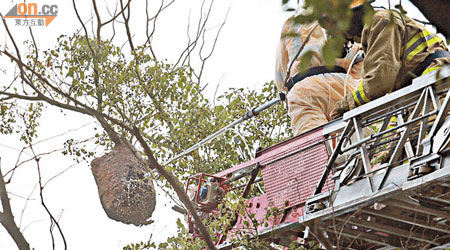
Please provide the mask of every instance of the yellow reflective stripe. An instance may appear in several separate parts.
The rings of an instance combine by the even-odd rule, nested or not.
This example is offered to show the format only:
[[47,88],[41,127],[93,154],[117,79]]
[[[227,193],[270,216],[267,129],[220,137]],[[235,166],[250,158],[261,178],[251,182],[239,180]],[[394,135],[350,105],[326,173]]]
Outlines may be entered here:
[[363,81],[360,82],[358,89],[356,89],[353,91],[352,92],[353,97],[357,105],[358,106],[359,106],[366,103],[370,102],[370,99],[368,99],[364,92],[363,87]]
[[355,102],[356,102],[357,106],[361,106],[361,102],[360,102],[356,92],[358,90],[354,90],[353,92],[352,90],[352,94]]
[[368,99],[364,92],[363,87],[363,83],[361,80],[361,83],[359,85],[358,90],[360,94],[360,95],[365,103],[371,102],[370,101],[369,97]]
[[416,55],[424,49],[424,48],[432,46],[432,45],[441,41],[441,38],[437,36],[433,38],[427,41],[426,41],[421,44],[410,53],[407,55],[406,60],[408,62]]
[[[423,32],[419,33],[421,36],[420,38],[414,41],[415,42],[409,45],[404,52],[404,54],[408,55],[413,51],[419,46],[423,43],[429,41],[437,36],[428,32]],[[413,40],[415,39],[410,39]],[[427,34],[429,35],[426,35]]]
[[423,75],[424,75],[440,68],[442,67],[438,66],[436,67],[434,67],[426,69],[422,74]]
[[422,37],[424,37],[432,33],[426,30],[425,30],[421,32],[420,32],[417,34],[412,38],[410,40],[406,45],[405,51],[407,51],[416,41]]

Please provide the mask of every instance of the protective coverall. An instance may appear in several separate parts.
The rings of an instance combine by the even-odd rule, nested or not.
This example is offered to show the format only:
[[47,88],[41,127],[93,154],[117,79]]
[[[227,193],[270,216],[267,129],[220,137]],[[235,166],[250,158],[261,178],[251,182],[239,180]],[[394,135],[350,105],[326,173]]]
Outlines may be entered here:
[[[285,86],[285,80],[291,64],[289,78],[294,77],[298,72],[298,67],[301,61],[302,55],[308,51],[312,51],[312,57],[309,67],[323,66],[321,54],[321,49],[327,39],[320,25],[315,28],[317,21],[310,24],[294,24],[292,15],[284,24],[282,30],[282,37],[279,44],[277,53],[275,82],[278,90],[287,93],[288,114],[291,119],[291,127],[294,135],[300,134],[330,121],[332,112],[336,103],[344,97],[345,93],[349,93],[357,87],[357,82],[353,78],[360,79],[362,63],[359,63],[352,68],[350,75],[346,77],[346,73],[326,73],[309,76],[298,82],[289,90]],[[359,48],[355,46],[346,58],[338,59],[336,64],[346,70],[350,64],[352,56],[356,53]],[[312,30],[311,36],[298,57],[295,56]],[[294,36],[283,36],[286,34],[294,34],[299,34]]]
[[380,97],[386,94],[399,89],[411,83],[412,78],[407,72],[412,72],[418,76],[423,75],[439,68],[444,65],[450,64],[450,55],[442,39],[436,35],[429,32],[421,25],[406,16],[401,17],[398,12],[390,10],[380,10],[375,12],[371,23],[366,23],[363,28],[361,36],[361,42],[365,55],[365,59],[363,65],[363,79],[359,84],[357,89],[345,96],[345,98],[337,103],[333,117],[338,117],[347,111]]

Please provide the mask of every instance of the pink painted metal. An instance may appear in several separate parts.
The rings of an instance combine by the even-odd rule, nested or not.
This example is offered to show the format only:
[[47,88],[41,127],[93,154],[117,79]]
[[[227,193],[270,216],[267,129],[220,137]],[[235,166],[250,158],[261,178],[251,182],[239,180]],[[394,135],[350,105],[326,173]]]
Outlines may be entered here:
[[[307,198],[312,195],[314,191],[322,172],[328,161],[328,154],[321,128],[299,137],[282,147],[276,147],[263,155],[268,154],[271,155],[259,163],[263,165],[262,172],[264,183],[270,206],[275,207],[284,207],[288,208],[304,204]],[[272,161],[302,148],[306,149],[295,153],[280,160]],[[327,190],[331,184],[329,179],[324,190]],[[265,165],[266,162],[270,164]]]
[[[297,222],[299,217],[304,214],[306,199],[312,195],[319,180],[322,172],[327,163],[329,157],[326,144],[325,146],[326,141],[321,128],[319,128],[295,137],[259,152],[256,158],[232,168],[226,170],[214,175],[224,186],[226,178],[230,178],[231,174],[246,169],[254,168],[259,163],[262,167],[261,171],[263,178],[266,193],[259,196],[248,199],[245,203],[245,214],[238,214],[236,222],[226,235],[220,232],[216,232],[219,239],[217,244],[223,244],[230,241],[232,238],[241,237],[244,235],[254,235],[260,232],[288,222]],[[283,214],[266,218],[267,210],[276,207],[280,209],[285,209]],[[331,179],[328,179],[323,190],[325,191],[330,189],[332,185]],[[197,175],[192,178],[203,184],[202,175]],[[197,186],[197,194],[194,200],[199,204],[198,195],[201,184]],[[254,225],[254,220],[258,221],[258,225]],[[230,186],[224,187],[227,191]]]
[[254,159],[243,163],[231,168],[225,170],[214,175],[220,177],[226,177],[227,175],[238,171],[252,166],[258,163],[268,162],[272,159],[274,159],[280,156],[280,152],[293,151],[292,148],[300,148],[297,146],[301,145],[305,146],[305,141],[315,140],[313,139],[319,137],[323,138],[322,129],[317,129],[305,134],[303,134],[285,141],[271,147],[265,149]]

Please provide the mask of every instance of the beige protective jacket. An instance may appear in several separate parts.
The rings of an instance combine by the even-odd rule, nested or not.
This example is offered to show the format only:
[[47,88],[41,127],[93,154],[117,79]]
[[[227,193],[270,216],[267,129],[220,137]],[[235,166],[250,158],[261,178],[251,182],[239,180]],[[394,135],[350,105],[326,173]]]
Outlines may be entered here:
[[[361,41],[365,55],[363,70],[363,78],[356,90],[346,96],[337,106],[348,106],[348,109],[352,109],[391,92],[401,88],[405,85],[405,78],[408,72],[412,72],[429,55],[439,50],[447,50],[445,44],[440,37],[429,32],[421,25],[405,15],[403,20],[398,12],[390,10],[381,10],[375,12],[371,23],[365,25],[362,32]],[[436,58],[421,75],[425,74],[437,69],[442,66],[450,63],[450,58]],[[402,58],[405,62],[402,68]]]
[[[346,93],[350,93],[356,88],[357,84],[353,77],[360,79],[361,75],[362,62],[352,68],[349,77],[342,73],[329,73],[316,75],[308,77],[297,83],[294,86],[287,94],[288,113],[291,119],[291,125],[294,135],[300,134],[330,121],[332,112],[336,103],[344,97]],[[277,53],[275,82],[279,91],[284,92],[288,92],[284,85],[289,67],[292,62],[289,78],[298,73],[298,67],[301,61],[302,55],[308,51],[312,51],[311,67],[319,66],[323,66],[321,54],[321,48],[325,43],[326,37],[320,26],[315,27],[317,22],[304,25],[294,24],[292,16],[283,24],[282,33]],[[337,59],[337,65],[347,70],[352,56],[356,53],[359,48],[355,46],[347,59]],[[298,57],[295,57],[302,46],[306,38],[312,30],[312,33],[308,42]],[[299,34],[295,36],[284,36],[292,33]]]

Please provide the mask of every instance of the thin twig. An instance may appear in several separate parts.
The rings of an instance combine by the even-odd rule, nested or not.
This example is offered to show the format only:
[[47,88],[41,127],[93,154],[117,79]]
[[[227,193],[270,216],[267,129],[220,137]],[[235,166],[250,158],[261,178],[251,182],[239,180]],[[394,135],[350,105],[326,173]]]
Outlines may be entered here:
[[[37,166],[39,189],[41,203],[44,208],[49,216],[52,224],[53,222],[56,227],[57,227],[64,244],[64,249],[67,249],[67,245],[65,237],[61,228],[58,222],[54,217],[46,205],[44,201],[43,192],[44,187],[42,184],[42,180],[40,166],[40,158],[36,156],[34,149],[31,143],[30,144],[30,149],[34,156],[35,156],[35,161]],[[52,239],[52,243],[53,249],[55,249],[55,245],[52,231],[50,228],[50,232]],[[28,136],[30,141],[31,138]]]
[[290,77],[291,69],[295,61],[301,53],[306,45],[308,43],[311,36],[314,31],[318,26],[319,24],[317,23],[309,33],[306,38],[299,50],[297,52],[290,64],[287,71],[285,81],[284,81],[286,84]]
[[[120,4],[122,9],[121,13],[125,23],[126,33],[128,38],[128,42],[132,51],[136,50],[133,42],[131,33],[129,24],[130,16],[130,6],[128,5],[124,7],[123,4],[123,0],[120,0]],[[125,14],[125,9],[127,9],[127,14]]]
[[206,61],[211,57],[214,51],[220,34],[225,24],[228,17],[229,12],[231,8],[232,7],[230,7],[227,12],[223,22],[221,24],[217,33],[216,34],[212,47],[208,54],[204,57],[202,57],[202,53],[203,49],[205,43],[204,38],[205,33],[203,33],[203,43],[199,52],[199,55],[202,62],[200,70],[197,78],[200,85],[201,76],[202,76]]

